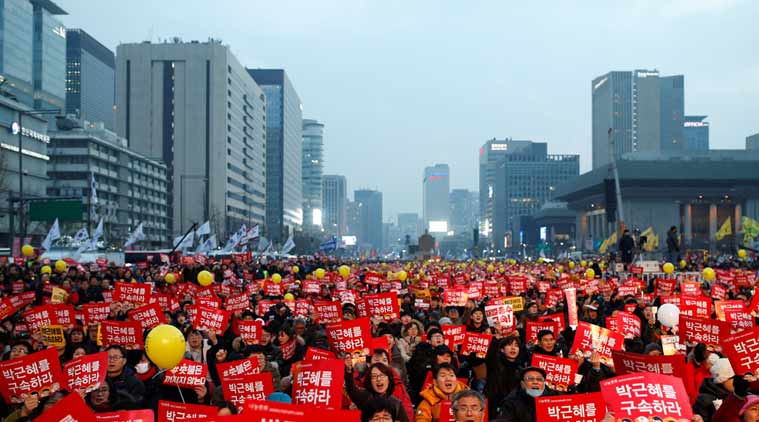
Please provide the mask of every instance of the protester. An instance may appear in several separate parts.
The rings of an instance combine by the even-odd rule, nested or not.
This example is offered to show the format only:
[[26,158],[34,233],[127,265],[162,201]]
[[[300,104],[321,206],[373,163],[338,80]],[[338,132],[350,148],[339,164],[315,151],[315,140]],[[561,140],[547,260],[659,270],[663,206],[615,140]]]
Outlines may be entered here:
[[433,386],[421,393],[422,400],[417,407],[415,422],[436,422],[440,420],[441,401],[445,400],[449,400],[458,392],[468,389],[467,385],[460,382],[456,379],[456,368],[449,363],[444,363],[436,366],[433,370]]
[[483,422],[485,414],[485,399],[480,392],[472,390],[465,390],[456,394],[452,400],[452,407],[455,419],[455,422]]
[[520,388],[511,392],[504,400],[500,407],[501,409],[498,419],[503,422],[536,422],[536,415],[535,398],[540,397],[558,395],[558,392],[549,388],[545,385],[546,373],[542,368],[536,367],[527,367],[522,370],[520,374]]

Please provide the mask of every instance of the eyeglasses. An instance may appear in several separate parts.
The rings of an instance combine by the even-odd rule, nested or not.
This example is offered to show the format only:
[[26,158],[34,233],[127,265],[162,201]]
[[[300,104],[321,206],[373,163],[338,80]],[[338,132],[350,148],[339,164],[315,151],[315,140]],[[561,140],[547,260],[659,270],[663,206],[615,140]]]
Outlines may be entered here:
[[454,410],[457,412],[468,413],[478,413],[483,411],[482,407],[476,406],[469,407],[467,406],[460,406],[462,407],[458,407]]
[[108,357],[108,361],[117,361],[125,358],[122,356],[109,355]]
[[370,378],[372,380],[386,379],[389,377],[385,374],[374,374],[376,375],[371,375]]
[[532,381],[540,382],[544,382],[544,378],[543,377],[535,376],[524,377],[524,381],[529,382],[534,382]]

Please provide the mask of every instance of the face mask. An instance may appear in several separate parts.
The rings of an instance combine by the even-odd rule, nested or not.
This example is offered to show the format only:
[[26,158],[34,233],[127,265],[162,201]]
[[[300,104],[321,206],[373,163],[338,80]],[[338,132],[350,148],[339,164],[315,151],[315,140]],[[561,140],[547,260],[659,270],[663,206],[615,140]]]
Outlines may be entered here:
[[525,390],[528,395],[534,398],[536,398],[542,396],[544,389],[536,390],[538,389],[527,389]]
[[138,374],[143,374],[149,371],[149,363],[147,362],[144,363],[139,363],[135,365],[135,369]]

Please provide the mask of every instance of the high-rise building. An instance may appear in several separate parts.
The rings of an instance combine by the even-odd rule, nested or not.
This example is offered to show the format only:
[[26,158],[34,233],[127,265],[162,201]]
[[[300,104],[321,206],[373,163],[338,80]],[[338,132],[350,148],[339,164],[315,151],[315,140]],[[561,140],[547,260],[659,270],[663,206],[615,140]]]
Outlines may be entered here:
[[303,228],[315,231],[321,230],[323,223],[322,179],[324,163],[323,156],[323,137],[324,125],[315,120],[307,119],[303,119],[303,128],[302,161],[303,217]]
[[533,215],[547,202],[551,200],[554,192],[559,185],[579,175],[579,155],[547,155],[547,143],[525,142],[519,144],[510,143],[508,151],[497,164],[494,192],[494,216],[492,245],[497,249],[508,248],[519,242],[518,233],[513,233],[520,223],[520,217]]
[[759,150],[759,133],[746,137],[746,150]]
[[685,145],[685,150],[690,151],[709,151],[709,122],[705,121],[708,116],[702,115],[700,116],[685,116],[683,126],[683,133]]
[[348,203],[347,194],[347,182],[345,176],[337,175],[324,175],[322,178],[322,199],[323,213],[322,218],[324,230],[329,234],[340,237],[347,234],[347,215],[346,215]]
[[354,200],[359,210],[359,229],[357,234],[358,240],[358,245],[363,248],[373,248],[378,249],[382,248],[383,242],[383,223],[382,219],[383,211],[383,202],[382,193],[378,191],[366,189],[354,190]]
[[479,204],[479,193],[465,189],[452,189],[449,195],[449,204],[450,212],[449,229],[457,234],[464,232],[471,234],[472,229],[478,228]]
[[447,233],[449,216],[448,198],[450,187],[450,177],[449,166],[446,164],[435,164],[433,167],[425,167],[423,177],[423,215],[424,227],[431,232],[438,232]]
[[405,236],[409,236],[409,240],[410,244],[416,244],[418,237],[424,232],[420,228],[420,221],[417,213],[398,213],[398,226],[401,237],[403,237],[405,243]]
[[500,140],[494,138],[487,141],[479,150],[479,204],[480,232],[483,236],[488,237],[492,236],[493,229],[494,213],[494,191],[496,179],[497,163],[513,149],[520,150],[528,145],[533,141],[521,140],[515,140],[508,138]]
[[115,58],[114,53],[82,29],[68,29],[66,40],[66,113],[75,114],[82,118],[91,122],[102,122],[107,130],[114,130],[115,80]]
[[[47,191],[49,196],[80,197],[87,208],[85,213],[89,228],[93,229],[102,217],[109,244],[121,244],[141,222],[146,237],[139,245],[149,248],[165,247],[168,243],[167,211],[167,168],[164,163],[150,159],[127,148],[127,140],[104,128],[102,121],[96,124],[85,122],[84,127],[50,132],[51,140],[48,150],[50,157],[48,165],[48,174],[50,181]],[[96,182],[96,203],[92,203],[91,186],[92,176]]]
[[[4,80],[3,89],[17,98],[20,102],[36,109],[57,109],[64,111],[66,59],[66,29],[55,16],[68,14],[51,0],[5,0],[0,2],[0,76]],[[49,119],[49,126],[52,130],[55,126],[55,119]]]
[[217,237],[222,238],[237,230],[242,223],[249,226],[264,223],[266,192],[266,166],[265,99],[262,91],[227,46],[216,40],[184,42],[176,38],[174,42],[125,44],[117,47],[117,133],[127,139],[131,149],[143,155],[166,162],[168,169],[167,184],[170,236],[185,234],[192,224],[210,220]]
[[302,104],[284,69],[248,69],[249,73],[265,93],[266,107],[266,230],[270,239],[276,243],[284,243],[290,233],[303,224],[302,162]]
[[683,129],[684,115],[684,77],[680,75],[662,77],[657,70],[637,70],[633,71],[613,71],[592,80],[592,145],[593,169],[609,164],[609,134],[614,142],[614,156],[619,159],[623,154],[633,152],[661,153],[681,151],[684,147]]

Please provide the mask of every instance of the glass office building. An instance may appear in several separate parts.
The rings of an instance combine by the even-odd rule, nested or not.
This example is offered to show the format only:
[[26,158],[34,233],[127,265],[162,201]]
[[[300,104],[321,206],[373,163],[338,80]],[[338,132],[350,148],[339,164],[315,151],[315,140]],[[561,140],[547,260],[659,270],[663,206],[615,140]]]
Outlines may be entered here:
[[102,122],[107,129],[114,130],[115,78],[115,58],[114,53],[83,30],[79,29],[71,29],[67,31],[66,46],[66,113],[75,114],[91,122]]
[[303,208],[303,227],[312,230],[320,230],[322,226],[323,213],[322,198],[322,180],[324,163],[323,156],[323,139],[324,125],[315,120],[309,119],[303,119],[302,170]]
[[708,116],[703,115],[701,116],[685,116],[684,123],[683,132],[685,143],[685,149],[689,151],[709,151],[709,122],[705,121]]

